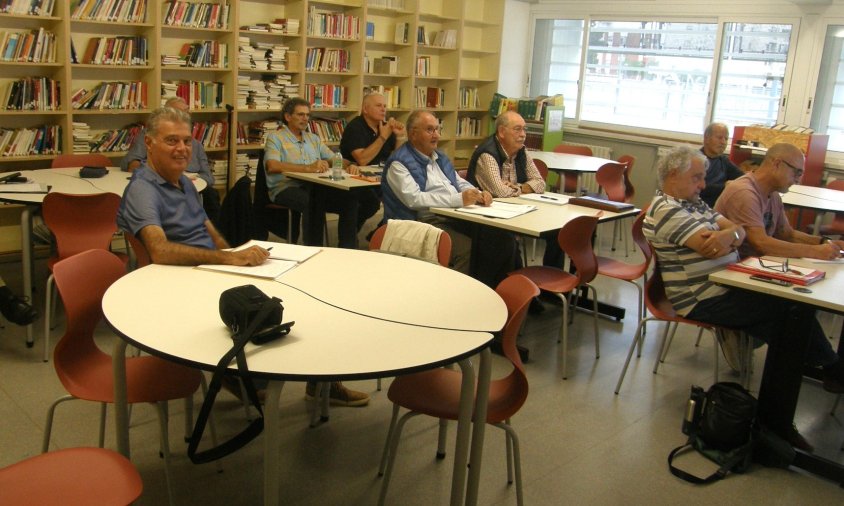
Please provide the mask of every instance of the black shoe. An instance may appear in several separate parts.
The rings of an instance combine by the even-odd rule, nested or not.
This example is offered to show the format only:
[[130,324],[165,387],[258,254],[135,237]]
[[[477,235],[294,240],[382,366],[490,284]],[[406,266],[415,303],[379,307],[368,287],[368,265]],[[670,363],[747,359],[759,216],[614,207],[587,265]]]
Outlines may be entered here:
[[839,394],[844,393],[844,365],[840,361],[823,368],[823,388],[829,392]]
[[13,297],[0,306],[0,311],[6,319],[18,325],[28,325],[38,318],[38,313],[25,299],[18,297]]

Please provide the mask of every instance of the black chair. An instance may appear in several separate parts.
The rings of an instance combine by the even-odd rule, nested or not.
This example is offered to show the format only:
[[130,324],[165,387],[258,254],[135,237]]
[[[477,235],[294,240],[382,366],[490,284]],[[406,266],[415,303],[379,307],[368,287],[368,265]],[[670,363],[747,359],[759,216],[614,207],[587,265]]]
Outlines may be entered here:
[[300,230],[301,214],[286,207],[272,202],[269,197],[263,160],[264,156],[263,150],[259,156],[256,174],[255,189],[253,203],[254,218],[255,224],[253,238],[260,240],[267,240],[269,231],[278,236],[286,238],[288,243],[295,244],[298,240]]

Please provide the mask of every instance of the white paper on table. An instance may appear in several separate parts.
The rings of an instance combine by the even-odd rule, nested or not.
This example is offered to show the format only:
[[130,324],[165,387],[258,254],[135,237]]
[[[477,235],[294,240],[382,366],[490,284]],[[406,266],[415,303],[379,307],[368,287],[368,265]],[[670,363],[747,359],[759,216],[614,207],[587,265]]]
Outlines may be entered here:
[[493,201],[491,206],[487,206],[475,205],[458,208],[457,211],[462,212],[497,218],[508,219],[536,210],[536,206],[529,205],[514,204],[496,201]]
[[250,240],[245,244],[234,249],[235,252],[256,245],[266,249],[271,249],[269,259],[288,260],[296,262],[303,262],[321,251],[320,247],[305,246],[283,243],[279,243],[267,241]]
[[569,203],[570,196],[551,192],[547,192],[543,194],[532,193],[522,194],[518,197],[523,199],[555,205],[564,205]]
[[210,264],[200,265],[196,268],[207,270],[230,273],[260,278],[275,279],[287,271],[297,266],[298,262],[285,260],[268,259],[259,266],[239,266]]
[[48,186],[38,183],[12,183],[0,184],[0,193],[48,193]]
[[844,257],[840,257],[836,259],[828,260],[819,259],[811,258],[806,258],[804,257],[799,259],[808,263],[825,264],[844,264]]

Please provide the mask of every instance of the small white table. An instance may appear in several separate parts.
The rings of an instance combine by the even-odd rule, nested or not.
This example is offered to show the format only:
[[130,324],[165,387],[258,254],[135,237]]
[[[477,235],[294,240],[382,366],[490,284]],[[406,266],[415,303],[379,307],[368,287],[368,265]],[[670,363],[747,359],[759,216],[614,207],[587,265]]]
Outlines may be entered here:
[[[329,381],[373,378],[404,374],[458,362],[463,372],[463,391],[457,434],[451,501],[451,505],[463,504],[465,494],[466,504],[476,504],[483,448],[485,416],[476,417],[472,432],[471,463],[467,485],[466,472],[475,375],[469,356],[481,353],[475,410],[485,414],[490,372],[489,344],[495,331],[501,330],[507,318],[507,308],[495,292],[467,276],[416,260],[377,253],[328,249],[274,281],[225,274],[186,267],[151,265],[128,274],[110,287],[103,300],[103,311],[109,324],[122,339],[116,344],[114,356],[122,359],[127,342],[159,357],[210,371],[231,345],[230,333],[218,317],[219,294],[227,288],[252,283],[267,294],[283,299],[285,321],[296,320],[290,335],[263,346],[248,345],[246,349],[250,372],[269,381],[265,405],[264,466],[264,503],[270,505],[279,504],[278,439],[279,399],[284,381]],[[115,365],[115,408],[119,451],[129,457],[124,361],[117,359]],[[180,318],[158,318],[152,316],[173,314],[173,308],[178,306]],[[354,270],[352,277],[338,277],[339,270]],[[387,304],[387,299],[398,299],[405,304]],[[453,300],[462,294],[465,298],[459,306]],[[142,305],[126,303],[132,300],[144,300]]]
[[[122,171],[117,167],[108,167],[108,174],[101,178],[80,178],[79,173],[80,167],[20,171],[21,175],[33,182],[49,186],[49,192],[57,192],[78,195],[87,195],[105,193],[112,193],[122,196],[131,175]],[[21,214],[21,250],[23,278],[23,295],[32,301],[32,211],[43,203],[46,193],[26,193],[2,192],[3,185],[0,185],[0,202],[20,204],[25,206]],[[205,181],[197,177],[192,179],[198,191],[202,191],[207,185]],[[33,346],[33,328],[31,324],[27,328],[27,346]]]
[[345,173],[342,179],[338,180],[334,180],[329,177],[329,172],[320,173],[286,172],[284,175],[293,179],[304,181],[313,184],[317,184],[341,190],[347,191],[362,188],[366,188],[380,186],[380,182],[376,182],[364,180]]
[[527,153],[534,159],[542,160],[550,170],[557,172],[576,172],[577,176],[577,188],[576,193],[579,194],[581,187],[581,177],[582,173],[596,173],[600,167],[608,163],[619,163],[613,160],[590,156],[567,153],[562,153],[542,151],[528,151]]
[[782,200],[785,205],[818,211],[815,219],[813,231],[817,234],[825,212],[844,212],[844,191],[841,191],[828,188],[799,185],[792,185],[787,193],[782,194]]

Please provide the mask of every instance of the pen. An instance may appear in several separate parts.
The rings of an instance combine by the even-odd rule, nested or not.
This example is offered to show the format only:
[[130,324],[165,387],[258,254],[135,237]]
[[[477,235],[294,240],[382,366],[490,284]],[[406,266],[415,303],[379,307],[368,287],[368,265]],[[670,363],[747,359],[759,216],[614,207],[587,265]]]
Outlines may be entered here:
[[266,247],[266,251],[268,251],[268,252],[272,250],[274,248],[271,246],[267,248]]
[[543,195],[539,195],[540,198],[555,201],[559,200],[557,199],[556,198]]

